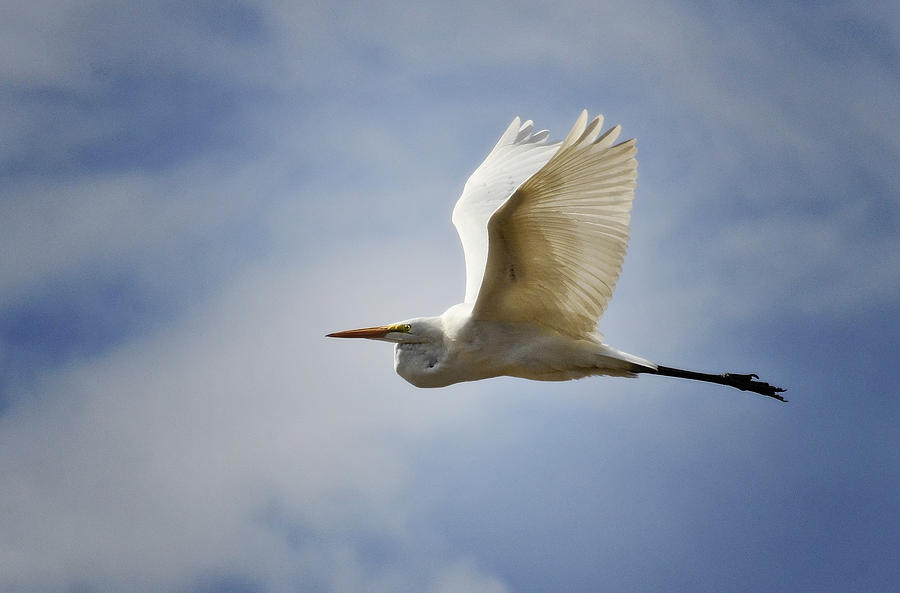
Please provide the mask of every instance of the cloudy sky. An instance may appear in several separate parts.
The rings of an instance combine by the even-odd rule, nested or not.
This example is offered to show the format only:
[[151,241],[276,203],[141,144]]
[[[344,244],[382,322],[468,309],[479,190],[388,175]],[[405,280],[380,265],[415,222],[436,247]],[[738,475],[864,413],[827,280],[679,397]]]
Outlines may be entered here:
[[[341,2],[127,2],[34,0],[0,7],[0,590],[6,592],[421,593],[889,591],[900,583],[900,406],[897,361],[900,326],[900,10],[894,2],[792,4],[759,2],[475,2],[362,4]],[[623,126],[623,137],[638,137],[640,175],[629,255],[613,303],[599,325],[611,345],[664,364],[713,372],[753,372],[788,389],[788,404],[712,385],[652,377],[545,383],[500,379],[419,391],[395,376],[386,344],[323,339],[331,331],[438,313],[462,299],[465,267],[449,213],[467,177],[516,115],[563,137],[583,107]]]

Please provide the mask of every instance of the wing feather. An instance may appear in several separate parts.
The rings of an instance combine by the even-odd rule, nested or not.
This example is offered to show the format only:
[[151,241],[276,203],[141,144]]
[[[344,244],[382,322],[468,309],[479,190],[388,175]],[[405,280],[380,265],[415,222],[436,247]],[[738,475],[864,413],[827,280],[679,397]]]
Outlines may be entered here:
[[483,162],[470,177],[454,209],[452,219],[462,241],[466,263],[466,302],[474,303],[481,285],[488,254],[488,221],[493,214],[513,193],[521,184],[547,163],[551,156],[559,149],[560,143],[546,143],[550,131],[544,130],[532,134],[533,125],[530,120],[522,124],[517,116],[512,122]]
[[621,130],[618,125],[601,134],[603,119],[599,116],[588,123],[586,110],[581,115],[564,141],[546,162],[518,186],[509,198],[497,204],[487,223],[489,250],[473,311],[473,317],[502,321],[539,323],[564,334],[579,336],[592,332],[611,299],[626,253],[637,166],[635,140],[614,144]]

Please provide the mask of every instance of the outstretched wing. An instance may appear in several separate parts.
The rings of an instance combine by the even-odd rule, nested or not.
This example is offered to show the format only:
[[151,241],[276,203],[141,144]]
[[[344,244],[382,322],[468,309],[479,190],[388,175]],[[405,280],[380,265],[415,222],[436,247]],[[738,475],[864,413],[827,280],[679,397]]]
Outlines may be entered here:
[[600,115],[588,124],[586,110],[577,121],[565,141],[545,164],[517,188],[509,199],[502,203],[488,221],[489,250],[483,278],[473,311],[474,318],[502,321],[539,323],[567,335],[582,336],[592,332],[612,296],[626,252],[637,168],[635,139],[613,145],[621,130],[618,125],[599,136],[603,120]]
[[518,116],[512,122],[483,162],[468,179],[461,196],[454,207],[452,219],[456,227],[464,249],[466,265],[466,289],[465,302],[474,303],[478,294],[488,257],[488,220],[522,183],[542,167],[559,147],[559,142],[547,144],[549,132],[545,130],[532,134],[533,125],[530,120],[521,125]]

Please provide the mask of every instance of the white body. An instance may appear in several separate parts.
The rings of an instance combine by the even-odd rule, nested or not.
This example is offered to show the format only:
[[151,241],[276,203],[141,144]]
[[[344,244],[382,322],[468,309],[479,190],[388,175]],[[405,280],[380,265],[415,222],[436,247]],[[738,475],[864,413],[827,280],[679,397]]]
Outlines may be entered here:
[[395,345],[394,364],[396,372],[413,385],[424,388],[443,387],[454,383],[504,376],[546,381],[571,380],[593,375],[634,376],[635,367],[656,368],[652,362],[618,351],[602,343],[602,335],[591,333],[579,339],[548,331],[537,325],[517,322],[472,322],[471,306],[464,303],[450,308],[441,317],[412,320],[408,323],[419,329],[418,334],[431,339],[417,342],[400,341]]

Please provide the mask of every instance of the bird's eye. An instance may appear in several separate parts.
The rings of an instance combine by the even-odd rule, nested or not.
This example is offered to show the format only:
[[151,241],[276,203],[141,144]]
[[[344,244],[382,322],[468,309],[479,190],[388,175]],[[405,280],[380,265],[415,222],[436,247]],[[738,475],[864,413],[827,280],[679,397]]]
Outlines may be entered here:
[[405,332],[410,332],[411,330],[411,325],[409,324],[402,324],[401,326],[401,330]]

